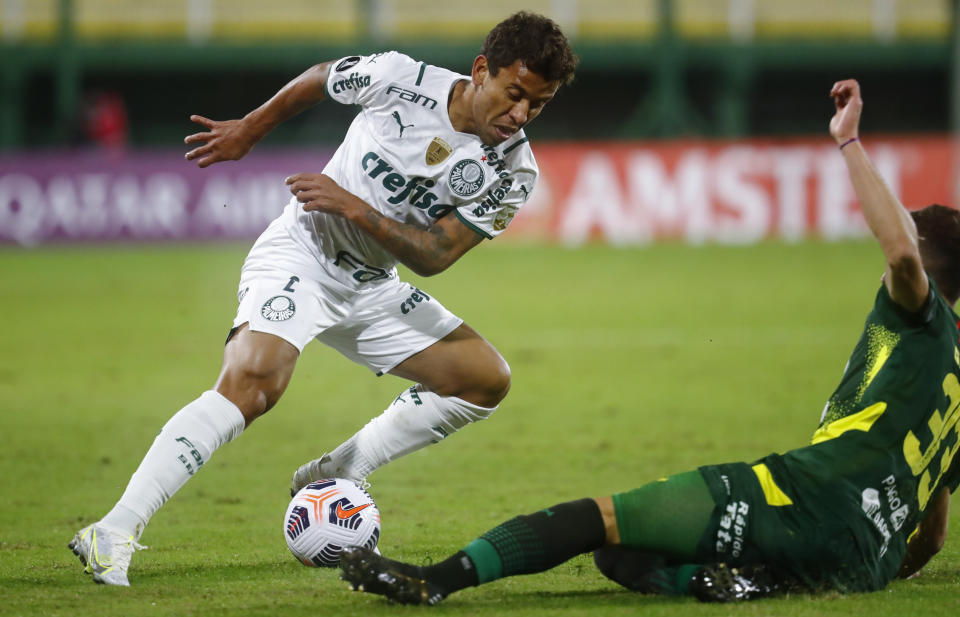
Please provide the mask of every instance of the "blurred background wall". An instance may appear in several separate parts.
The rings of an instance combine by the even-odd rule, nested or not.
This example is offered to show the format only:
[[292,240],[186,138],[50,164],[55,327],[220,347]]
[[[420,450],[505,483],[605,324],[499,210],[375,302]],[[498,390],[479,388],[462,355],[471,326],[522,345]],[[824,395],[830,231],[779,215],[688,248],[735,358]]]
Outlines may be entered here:
[[[771,210],[743,238],[783,235],[802,238],[809,229],[830,237],[813,196],[834,186],[815,174],[831,108],[827,93],[834,80],[854,76],[861,81],[867,102],[863,132],[889,137],[891,183],[919,198],[953,202],[957,183],[949,137],[958,128],[957,0],[530,0],[521,7],[546,14],[563,25],[582,61],[573,87],[565,88],[528,130],[546,166],[539,208],[580,193],[630,208],[660,211],[657,225],[624,241],[645,241],[662,235],[714,239],[715,233],[688,232],[682,220],[719,194],[712,208],[732,220],[745,220],[759,209]],[[421,59],[467,73],[488,28],[521,6],[506,0],[105,0],[0,0],[0,238],[21,242],[68,236],[64,223],[43,222],[57,202],[64,213],[119,193],[128,201],[148,192],[140,169],[174,164],[156,149],[183,149],[182,138],[194,130],[187,117],[194,113],[220,119],[243,115],[313,63],[348,55],[396,48]],[[356,110],[328,103],[277,128],[256,150],[335,147]],[[76,177],[68,191],[55,172],[76,164],[78,147],[93,170],[126,167],[139,188],[87,187]],[[181,178],[165,189],[170,195],[187,194],[185,211],[193,212],[203,188],[180,161],[168,172]],[[588,230],[577,238],[605,237],[619,222],[580,214]],[[562,212],[539,213],[547,236],[555,237],[564,225]],[[685,181],[687,161],[699,153],[706,162]],[[734,143],[753,144],[748,156],[727,156]],[[783,147],[792,138],[817,137],[797,150]],[[31,199],[43,200],[47,212],[30,218]],[[650,147],[658,160],[643,168],[642,154]],[[279,167],[262,158],[262,173],[279,174]],[[609,173],[590,154],[593,148],[609,162]],[[604,181],[621,185],[615,195],[602,190]],[[802,187],[804,207],[788,203]],[[765,179],[744,176],[767,165]],[[808,222],[790,228],[790,217]],[[261,225],[257,217],[242,235]],[[578,173],[590,170],[581,188]],[[113,204],[102,218],[122,207]],[[713,219],[698,224],[714,229]]]

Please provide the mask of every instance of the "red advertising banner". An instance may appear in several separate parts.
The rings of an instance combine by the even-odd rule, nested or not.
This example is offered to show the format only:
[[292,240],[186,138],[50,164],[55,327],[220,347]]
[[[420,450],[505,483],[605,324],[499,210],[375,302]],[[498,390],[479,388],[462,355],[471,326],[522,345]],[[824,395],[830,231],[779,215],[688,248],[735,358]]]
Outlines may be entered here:
[[[797,241],[810,237],[832,240],[865,235],[866,229],[840,153],[827,137],[788,140],[545,143],[533,147],[542,173],[530,201],[522,208],[503,237],[505,241],[530,239],[574,245],[595,241],[630,246],[661,241],[697,243],[748,243],[768,239]],[[160,241],[207,238],[244,239],[256,237],[290,199],[282,178],[293,172],[322,169],[332,152],[327,148],[306,151],[259,151],[238,162],[225,163],[203,170],[183,160],[183,152],[135,152],[116,159],[93,153],[0,154],[0,242],[30,245],[62,241]],[[946,137],[870,137],[863,140],[880,173],[909,208],[934,202],[954,205],[958,182],[954,142]]]
[[[679,141],[648,143],[588,143],[544,145],[534,148],[542,175],[530,202],[521,209],[506,237],[534,237],[575,245],[594,240],[620,244],[642,244],[663,240],[677,240],[693,243],[748,243],[770,238],[796,241],[813,236],[829,240],[860,236],[867,233],[841,154],[827,137],[790,140],[754,140],[731,142]],[[868,151],[885,181],[909,208],[934,203],[953,205],[957,184],[953,141],[944,137],[865,138]]]

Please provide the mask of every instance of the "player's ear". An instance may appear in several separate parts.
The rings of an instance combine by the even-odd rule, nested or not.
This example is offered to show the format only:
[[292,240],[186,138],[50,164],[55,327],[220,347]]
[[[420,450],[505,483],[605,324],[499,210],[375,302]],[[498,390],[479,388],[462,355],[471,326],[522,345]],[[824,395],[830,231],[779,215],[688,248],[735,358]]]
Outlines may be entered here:
[[489,72],[489,68],[487,60],[484,55],[478,55],[474,61],[472,71],[472,81],[475,86],[480,86],[486,78]]

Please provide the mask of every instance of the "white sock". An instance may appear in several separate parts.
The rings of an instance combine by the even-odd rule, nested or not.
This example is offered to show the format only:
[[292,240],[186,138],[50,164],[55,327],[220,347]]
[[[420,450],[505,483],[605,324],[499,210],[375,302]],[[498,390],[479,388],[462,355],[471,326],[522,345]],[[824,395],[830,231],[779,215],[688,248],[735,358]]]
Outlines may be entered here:
[[121,533],[138,539],[149,520],[170,497],[179,489],[205,464],[216,449],[235,438],[243,431],[245,424],[244,416],[235,405],[216,391],[208,391],[176,413],[164,426],[132,476],[123,495],[113,509],[101,520],[102,524]]
[[441,397],[418,384],[401,393],[382,414],[368,422],[362,429],[330,453],[338,477],[364,478],[382,465],[441,440],[472,422],[486,419],[496,410],[475,405],[456,397]]

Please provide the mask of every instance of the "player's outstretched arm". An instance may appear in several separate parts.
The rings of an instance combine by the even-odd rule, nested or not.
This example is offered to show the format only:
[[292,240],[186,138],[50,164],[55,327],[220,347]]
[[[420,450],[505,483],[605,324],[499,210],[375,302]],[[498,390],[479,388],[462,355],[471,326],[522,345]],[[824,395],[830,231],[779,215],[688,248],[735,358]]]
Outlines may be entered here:
[[859,122],[863,103],[858,82],[851,79],[835,83],[830,93],[837,109],[830,123],[830,132],[840,147],[863,214],[871,230],[879,242],[887,261],[885,284],[893,301],[911,311],[919,310],[926,300],[930,284],[923,269],[919,251],[916,227],[908,212],[890,190],[867,155],[859,140]]
[[925,518],[919,524],[916,532],[909,540],[904,558],[897,576],[903,578],[908,578],[918,573],[934,555],[940,551],[944,545],[948,529],[950,494],[949,489],[941,488],[928,507]]
[[285,179],[289,189],[303,206],[305,211],[319,211],[344,217],[362,229],[402,263],[420,276],[430,276],[443,271],[484,239],[454,216],[445,216],[426,229],[394,220],[381,214],[364,201],[338,185],[334,180],[323,174],[305,173],[291,176]]
[[240,119],[217,121],[193,114],[189,120],[205,127],[205,131],[186,136],[184,144],[203,144],[189,151],[184,157],[188,160],[197,160],[198,166],[203,168],[215,163],[228,160],[238,160],[247,154],[260,139],[285,120],[311,107],[325,98],[326,81],[329,73],[330,61],[312,67],[287,84],[264,104]]

